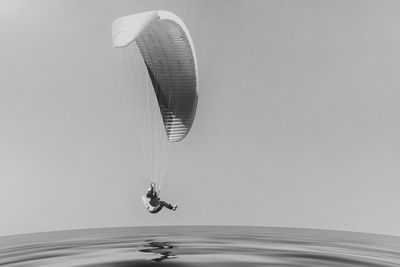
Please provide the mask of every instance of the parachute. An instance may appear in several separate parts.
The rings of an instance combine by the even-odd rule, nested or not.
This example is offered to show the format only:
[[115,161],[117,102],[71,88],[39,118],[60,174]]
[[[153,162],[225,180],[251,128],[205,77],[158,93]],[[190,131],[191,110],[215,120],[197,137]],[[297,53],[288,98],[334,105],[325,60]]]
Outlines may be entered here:
[[173,13],[166,11],[149,11],[119,18],[114,21],[112,27],[112,38],[114,47],[128,47],[134,42],[140,52],[142,64],[136,74],[141,82],[137,89],[143,94],[138,98],[143,111],[142,121],[144,150],[147,154],[150,180],[157,183],[159,190],[165,172],[170,143],[182,141],[191,129],[195,116],[198,98],[198,71],[196,55],[192,39],[184,23]]

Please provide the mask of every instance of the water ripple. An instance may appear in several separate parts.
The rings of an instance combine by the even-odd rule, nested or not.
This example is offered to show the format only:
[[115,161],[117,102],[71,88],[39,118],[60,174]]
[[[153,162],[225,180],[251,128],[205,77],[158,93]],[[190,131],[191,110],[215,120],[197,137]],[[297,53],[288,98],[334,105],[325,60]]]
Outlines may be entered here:
[[174,227],[141,227],[96,229],[41,233],[0,237],[0,266],[21,267],[30,267],[39,266],[50,267],[77,266],[81,267],[108,266],[155,266],[161,264],[165,266],[301,266],[348,266],[385,267],[400,266],[400,237],[348,232],[285,228],[250,227],[176,226]]

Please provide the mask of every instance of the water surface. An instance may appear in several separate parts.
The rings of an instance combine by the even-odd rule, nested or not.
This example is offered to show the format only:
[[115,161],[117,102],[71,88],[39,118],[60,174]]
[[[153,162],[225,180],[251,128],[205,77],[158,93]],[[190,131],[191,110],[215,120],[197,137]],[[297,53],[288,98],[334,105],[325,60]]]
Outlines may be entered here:
[[197,226],[170,226],[168,227],[148,227],[114,228],[51,232],[0,237],[0,266],[81,266],[99,267],[112,266],[124,267],[133,266],[272,266],[364,266],[369,267],[400,266],[400,237],[348,232],[286,228],[250,227]]

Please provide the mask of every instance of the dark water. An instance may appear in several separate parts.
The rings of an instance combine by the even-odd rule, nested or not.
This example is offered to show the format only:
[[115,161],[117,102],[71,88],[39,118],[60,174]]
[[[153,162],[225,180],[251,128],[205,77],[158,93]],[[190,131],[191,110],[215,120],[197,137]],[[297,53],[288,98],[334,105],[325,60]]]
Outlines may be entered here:
[[196,227],[149,227],[115,228],[56,232],[0,237],[0,266],[97,266],[101,267],[110,266],[126,267],[131,266],[364,266],[369,267],[400,266],[400,238],[388,236],[347,232],[284,228],[201,226]]

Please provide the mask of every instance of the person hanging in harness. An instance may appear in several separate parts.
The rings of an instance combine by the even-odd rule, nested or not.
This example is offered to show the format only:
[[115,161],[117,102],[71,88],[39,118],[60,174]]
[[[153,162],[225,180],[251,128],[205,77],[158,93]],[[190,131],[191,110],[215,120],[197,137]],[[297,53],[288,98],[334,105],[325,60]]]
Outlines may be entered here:
[[159,212],[164,207],[174,211],[177,209],[177,205],[172,205],[164,201],[160,200],[159,196],[158,198],[158,193],[156,189],[156,183],[152,182],[146,194],[147,195],[142,196],[142,199],[144,204],[149,212],[154,214]]

